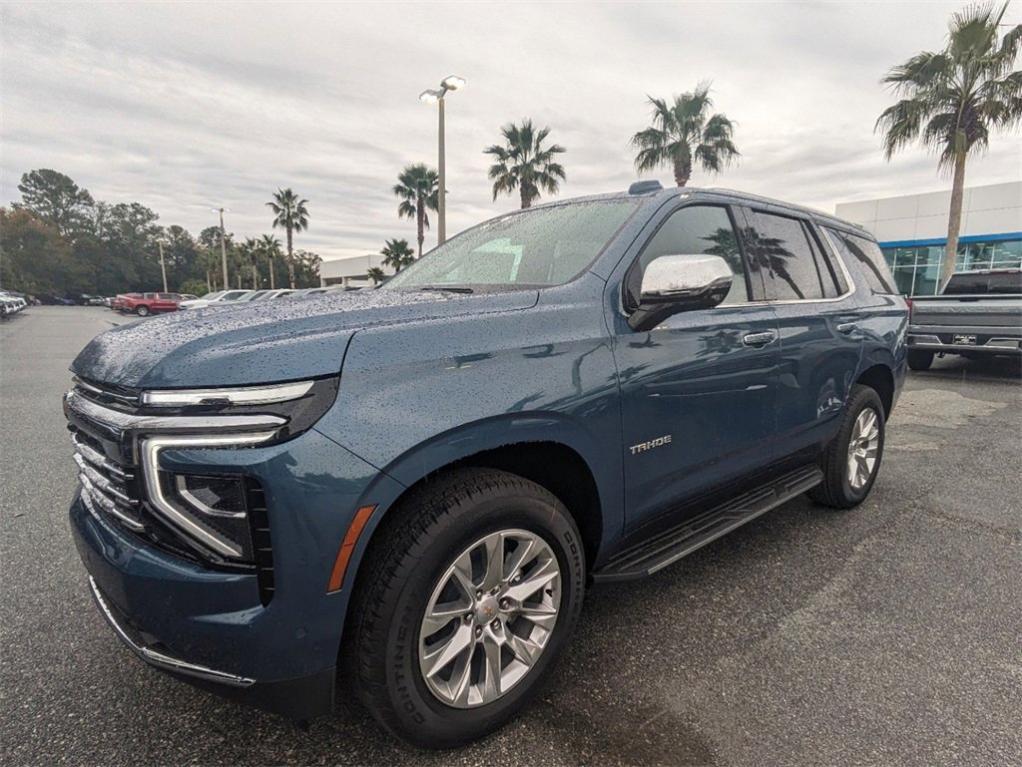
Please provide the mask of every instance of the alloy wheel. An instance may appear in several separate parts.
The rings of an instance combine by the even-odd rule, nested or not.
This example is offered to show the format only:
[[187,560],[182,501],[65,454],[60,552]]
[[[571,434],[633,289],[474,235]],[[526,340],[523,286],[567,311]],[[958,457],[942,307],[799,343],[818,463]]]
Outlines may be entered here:
[[438,581],[426,607],[419,634],[419,663],[422,676],[433,695],[446,704],[460,709],[486,705],[504,696],[529,673],[546,648],[556,623],[561,602],[561,569],[552,548],[540,535],[521,529],[508,529],[489,534],[469,546],[455,558]]
[[879,416],[873,408],[867,407],[860,412],[853,426],[849,442],[847,463],[849,483],[854,490],[859,491],[866,485],[872,475],[876,465],[879,446],[880,432]]

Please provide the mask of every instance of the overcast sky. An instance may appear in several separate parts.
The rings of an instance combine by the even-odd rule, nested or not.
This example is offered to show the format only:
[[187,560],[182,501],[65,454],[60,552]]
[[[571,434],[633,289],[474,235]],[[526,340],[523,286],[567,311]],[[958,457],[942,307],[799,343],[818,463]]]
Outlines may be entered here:
[[[289,186],[310,200],[311,226],[295,243],[330,258],[378,251],[386,237],[415,238],[414,223],[398,219],[391,188],[405,163],[436,163],[436,110],[418,102],[417,94],[452,72],[467,78],[468,86],[448,99],[448,232],[517,206],[515,197],[493,200],[482,148],[499,140],[500,125],[526,116],[552,128],[551,138],[567,148],[562,197],[622,189],[635,179],[629,137],[648,123],[647,95],[670,96],[712,79],[715,108],[734,120],[741,161],[716,179],[696,169],[690,184],[727,186],[832,210],[836,202],[946,188],[933,157],[916,148],[885,164],[872,125],[892,97],[877,83],[887,68],[921,50],[942,46],[948,15],[965,3],[650,3],[531,5],[504,2],[491,4],[289,4],[3,5],[0,19],[2,131],[0,138],[0,205],[17,199],[20,174],[34,168],[57,168],[107,203],[139,201],[158,212],[162,225],[180,224],[195,233],[216,221],[210,206],[228,207],[227,229],[240,238],[269,232],[271,217],[265,203],[276,188]],[[967,185],[1016,180],[1022,175],[1022,142],[1016,134],[996,137],[988,155],[969,161]],[[1014,23],[1022,21],[1022,1],[1008,11]],[[671,171],[653,174],[669,184]]]

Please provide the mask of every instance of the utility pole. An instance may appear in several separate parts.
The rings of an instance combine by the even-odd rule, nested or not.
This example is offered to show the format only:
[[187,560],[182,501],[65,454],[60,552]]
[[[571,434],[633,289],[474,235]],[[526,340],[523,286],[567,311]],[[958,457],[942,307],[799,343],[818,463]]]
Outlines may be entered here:
[[158,241],[158,244],[163,286],[163,292],[168,292],[168,287],[165,264],[163,246],[162,241]]
[[220,206],[219,210],[221,235],[221,248],[222,264],[224,283],[224,288],[229,289],[229,279],[228,266],[226,252],[225,238],[224,217],[224,208]]

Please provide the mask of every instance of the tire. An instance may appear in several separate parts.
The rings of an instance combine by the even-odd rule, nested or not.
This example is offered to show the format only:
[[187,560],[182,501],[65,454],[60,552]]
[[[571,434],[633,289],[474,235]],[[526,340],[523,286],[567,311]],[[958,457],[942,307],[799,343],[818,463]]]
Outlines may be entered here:
[[908,364],[909,368],[915,371],[923,371],[927,370],[931,367],[934,356],[933,351],[913,350],[908,350]]
[[[824,474],[823,482],[808,492],[811,498],[822,505],[838,509],[847,509],[857,506],[869,495],[881,465],[885,438],[885,419],[883,405],[877,392],[869,387],[856,384],[852,388],[838,432],[821,457],[821,468]],[[873,454],[874,461],[861,485],[853,484],[850,467],[850,443],[860,418],[869,409],[875,417],[876,441]]]
[[[417,488],[392,511],[375,534],[359,571],[341,663],[349,680],[357,684],[360,700],[378,722],[398,738],[422,748],[447,748],[460,746],[496,730],[526,706],[536,693],[572,632],[581,609],[585,585],[584,554],[578,528],[561,502],[541,486],[512,474],[492,469],[459,469]],[[446,606],[461,602],[463,592],[449,576],[455,565],[482,540],[497,534],[534,536],[527,550],[544,552],[546,567],[558,566],[559,577],[536,590],[541,601],[558,591],[555,621],[549,631],[537,629],[528,621],[528,642],[546,642],[519,679],[506,683],[502,672],[525,667],[515,654],[505,657],[503,649],[496,650],[496,665],[509,664],[495,675],[505,687],[493,701],[478,698],[486,693],[482,684],[455,685],[458,666],[469,669],[463,679],[482,678],[494,634],[486,633],[503,620],[506,599],[500,598],[500,619],[484,624],[478,615],[484,610],[488,622],[499,599],[486,593],[462,614],[438,632],[438,644],[425,645],[426,610],[439,600]],[[430,686],[443,684],[443,673],[427,682],[426,669],[430,653],[463,630],[471,647],[440,671],[450,673],[451,688],[481,690],[475,703],[443,700]],[[515,582],[534,585],[540,556],[513,569],[526,575],[521,581],[505,580],[499,588],[512,589]],[[502,550],[511,549],[501,561],[501,572],[513,564],[517,548],[501,539]],[[485,568],[472,582],[482,584],[487,576]],[[510,632],[516,625],[509,619],[502,629]],[[420,667],[420,646],[425,649]]]
[[148,307],[144,305],[141,305],[136,308],[135,312],[138,316],[143,317],[147,316],[151,313]]

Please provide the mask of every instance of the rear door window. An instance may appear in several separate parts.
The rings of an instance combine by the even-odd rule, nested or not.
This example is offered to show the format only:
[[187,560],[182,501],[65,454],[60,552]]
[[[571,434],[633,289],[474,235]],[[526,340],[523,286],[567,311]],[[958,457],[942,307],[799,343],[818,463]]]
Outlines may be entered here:
[[824,297],[823,283],[817,261],[802,222],[796,218],[758,211],[752,211],[751,216],[752,226],[749,232],[751,258],[763,275],[767,300],[803,300],[820,299]]
[[826,230],[834,244],[845,259],[856,264],[873,292],[877,294],[898,294],[893,278],[879,245],[875,242],[864,237],[857,236],[828,227]]

